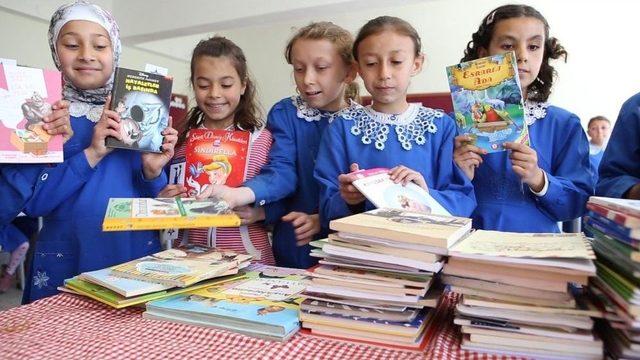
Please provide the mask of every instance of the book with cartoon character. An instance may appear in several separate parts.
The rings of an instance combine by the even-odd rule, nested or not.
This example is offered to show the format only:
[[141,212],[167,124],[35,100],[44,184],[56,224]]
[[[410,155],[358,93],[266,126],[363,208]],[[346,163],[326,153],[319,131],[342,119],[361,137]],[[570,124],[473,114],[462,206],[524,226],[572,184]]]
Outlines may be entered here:
[[63,161],[63,135],[50,136],[43,128],[43,118],[51,114],[53,104],[61,99],[62,80],[60,72],[5,64],[0,64],[0,163],[57,163]]
[[248,267],[245,278],[237,281],[208,287],[186,294],[147,303],[147,311],[142,315],[147,318],[220,328],[238,332],[257,337],[279,340],[289,339],[299,328],[298,311],[303,299],[299,297],[305,287],[304,282],[306,278],[304,270],[283,268],[255,264]]
[[239,186],[244,182],[248,161],[251,134],[247,131],[242,131],[198,129],[191,129],[189,133],[186,144],[186,167],[184,185],[187,189],[189,196],[197,196],[210,185],[225,185],[233,187]]
[[241,220],[229,207],[225,201],[217,198],[209,198],[198,200],[193,198],[110,198],[103,223],[103,231],[155,230],[172,228],[225,227],[236,227],[241,225]]
[[518,73],[516,57],[514,52],[507,52],[450,66],[446,69],[450,87],[456,122],[462,134],[467,134],[473,138],[473,144],[490,152],[504,151],[503,143],[510,142],[529,144],[529,137],[524,115],[523,98]]
[[110,108],[120,115],[120,129],[121,141],[113,137],[108,137],[105,144],[109,147],[131,149],[147,152],[160,152],[163,141],[162,131],[168,126],[170,101],[172,85],[172,78],[152,73],[122,68],[116,68]]

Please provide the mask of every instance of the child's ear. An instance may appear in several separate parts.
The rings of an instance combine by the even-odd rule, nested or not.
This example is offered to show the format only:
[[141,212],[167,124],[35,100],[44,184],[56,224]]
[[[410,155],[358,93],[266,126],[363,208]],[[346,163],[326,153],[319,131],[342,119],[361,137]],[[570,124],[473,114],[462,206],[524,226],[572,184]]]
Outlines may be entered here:
[[478,57],[481,58],[488,56],[488,52],[486,48],[482,47],[479,47],[478,50]]
[[356,62],[354,62],[349,66],[347,74],[344,81],[347,85],[353,82],[356,78],[358,74],[358,66]]
[[425,55],[421,52],[419,55],[415,57],[413,64],[413,68],[411,72],[411,76],[414,76],[421,72],[425,59]]
[[246,90],[247,84],[247,80],[246,80],[242,82],[242,85],[240,93],[242,97],[244,95]]

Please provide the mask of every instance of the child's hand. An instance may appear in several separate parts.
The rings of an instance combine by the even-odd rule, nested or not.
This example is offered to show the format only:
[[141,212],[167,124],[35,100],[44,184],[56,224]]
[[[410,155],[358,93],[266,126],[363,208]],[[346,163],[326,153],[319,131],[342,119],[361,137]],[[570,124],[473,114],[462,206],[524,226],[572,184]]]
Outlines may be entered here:
[[246,187],[233,188],[225,185],[211,185],[206,187],[200,194],[195,197],[198,199],[203,199],[211,197],[217,197],[228,203],[230,208],[235,208],[253,203],[255,200],[255,195],[251,189]]
[[402,183],[403,186],[405,186],[412,181],[425,190],[428,191],[428,187],[424,178],[420,173],[404,166],[400,165],[393,168],[389,170],[390,179],[395,183]]
[[180,197],[182,198],[187,197],[187,189],[183,185],[175,184],[170,184],[165,187],[165,188],[161,190],[157,197],[162,198],[167,198]]
[[53,135],[62,134],[65,142],[70,139],[73,134],[73,131],[70,122],[69,107],[70,103],[64,100],[60,100],[52,105],[52,113],[49,115],[43,118],[44,123],[43,127],[49,135]]
[[290,213],[282,217],[282,221],[291,222],[291,225],[295,228],[296,242],[296,246],[304,246],[313,240],[314,235],[318,234],[321,230],[319,216],[318,214],[311,214],[311,215],[301,212],[290,212]]
[[241,218],[241,222],[243,225],[247,225],[255,223],[261,221],[265,220],[265,212],[263,207],[256,207],[246,205],[238,207],[233,209],[236,214]]
[[482,155],[488,154],[486,150],[473,145],[470,143],[473,139],[467,135],[460,135],[455,138],[454,149],[454,153],[453,157],[455,162],[470,180],[473,180],[476,168],[478,168],[483,161]]
[[153,179],[159,176],[163,168],[174,156],[174,149],[178,139],[178,131],[172,128],[172,118],[169,116],[169,122],[167,127],[162,131],[163,139],[163,143],[161,147],[161,153],[142,153],[142,160],[143,172],[146,179]]
[[[120,116],[114,111],[108,110],[105,105],[101,118],[94,127],[93,137],[90,146],[84,150],[86,156],[89,163],[92,168],[96,166],[105,156],[113,150],[112,148],[107,148],[105,142],[107,137],[111,136],[117,138],[118,140],[122,140],[119,130],[120,130]],[[107,96],[106,104],[109,104],[111,96]]]
[[505,149],[511,150],[509,157],[512,163],[512,169],[521,179],[525,183],[535,192],[539,192],[544,188],[545,180],[543,170],[539,168],[537,155],[536,151],[527,145],[510,142],[506,142],[504,145]]
[[352,185],[352,182],[358,178],[352,173],[360,170],[357,163],[353,163],[350,167],[350,173],[344,174],[340,174],[338,177],[340,194],[343,199],[347,204],[352,205],[356,205],[361,203],[365,201],[365,197]]

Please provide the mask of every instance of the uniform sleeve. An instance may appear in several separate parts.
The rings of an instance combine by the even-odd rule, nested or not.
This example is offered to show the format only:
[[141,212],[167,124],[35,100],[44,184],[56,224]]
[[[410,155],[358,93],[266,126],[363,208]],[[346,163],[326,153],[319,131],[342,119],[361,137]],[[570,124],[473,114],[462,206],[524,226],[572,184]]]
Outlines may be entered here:
[[454,143],[454,139],[456,135],[456,128],[452,119],[446,116],[443,120],[444,124],[440,132],[442,137],[437,159],[438,163],[437,173],[433,184],[428,184],[430,195],[449,211],[452,215],[456,216],[469,217],[477,205],[473,185],[454,162],[453,157]]
[[33,193],[34,184],[43,167],[36,165],[10,165],[0,164],[0,197],[3,201],[0,201],[0,227],[9,224],[24,208],[27,202],[31,197]]
[[597,185],[596,192],[599,196],[622,198],[625,193],[632,187],[640,182],[640,95],[636,95],[635,97],[625,103],[621,110],[599,167],[599,180]]
[[262,206],[282,199],[294,193],[297,185],[296,160],[296,155],[298,150],[296,146],[295,131],[292,125],[288,120],[286,110],[278,104],[268,113],[267,126],[273,136],[273,142],[269,154],[269,162],[260,171],[258,175],[243,184],[255,193],[255,202],[256,206]]
[[279,222],[280,222],[282,217],[288,213],[286,203],[286,199],[282,199],[282,200],[267,204],[264,206],[265,214],[265,224],[270,225],[274,225]]
[[571,123],[563,133],[564,137],[555,145],[559,150],[554,153],[550,172],[546,172],[548,183],[548,190],[544,196],[534,196],[535,200],[542,211],[555,221],[568,221],[582,216],[585,211],[585,204],[594,191],[595,179],[591,170],[588,141],[577,117],[573,114],[569,119],[563,120]]
[[134,171],[134,176],[139,189],[140,189],[140,197],[144,197],[153,198],[157,197],[158,193],[167,185],[168,181],[168,177],[166,171],[161,171],[159,175],[153,179],[145,179],[144,174],[141,168]]

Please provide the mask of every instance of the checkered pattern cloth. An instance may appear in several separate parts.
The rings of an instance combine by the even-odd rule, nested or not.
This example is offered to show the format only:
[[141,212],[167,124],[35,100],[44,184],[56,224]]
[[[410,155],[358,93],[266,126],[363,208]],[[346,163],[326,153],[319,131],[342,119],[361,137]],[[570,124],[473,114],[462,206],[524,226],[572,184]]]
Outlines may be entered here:
[[460,333],[452,323],[453,311],[458,298],[455,294],[445,294],[438,310],[438,319],[440,324],[433,334],[430,345],[424,353],[419,353],[381,348],[298,334],[286,342],[262,340],[222,330],[143,319],[141,308],[113,309],[93,300],[69,294],[61,294],[0,313],[0,359],[130,359],[134,358],[157,359],[177,358],[182,359],[313,359],[317,360],[354,359],[501,359],[497,357],[484,356],[460,350]]

